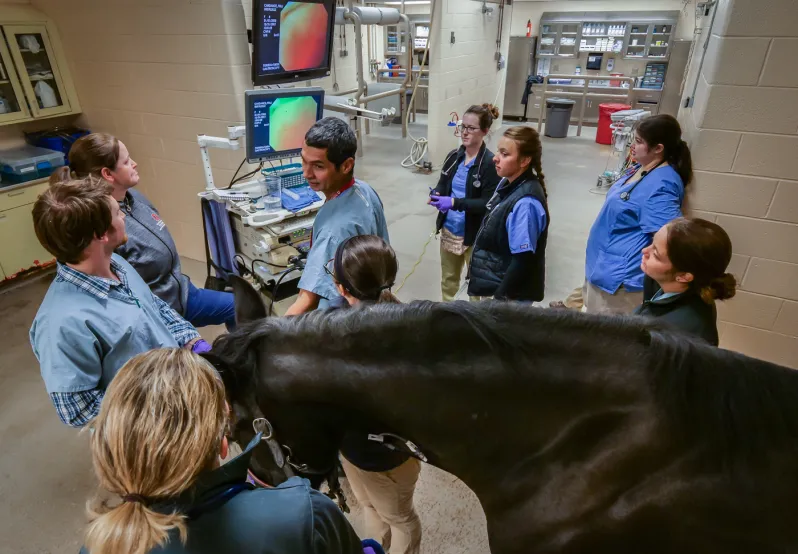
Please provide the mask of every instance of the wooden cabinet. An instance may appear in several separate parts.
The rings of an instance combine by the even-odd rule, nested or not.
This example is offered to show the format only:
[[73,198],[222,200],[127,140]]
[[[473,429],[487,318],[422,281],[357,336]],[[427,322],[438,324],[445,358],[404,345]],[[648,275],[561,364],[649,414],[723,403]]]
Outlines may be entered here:
[[80,113],[81,109],[55,26],[46,16],[28,6],[0,6],[0,125]]
[[34,230],[31,211],[34,203],[39,194],[47,188],[47,183],[32,184],[4,192],[0,189],[0,253],[0,273],[4,279],[13,277],[20,272],[52,261],[53,257],[39,243]]

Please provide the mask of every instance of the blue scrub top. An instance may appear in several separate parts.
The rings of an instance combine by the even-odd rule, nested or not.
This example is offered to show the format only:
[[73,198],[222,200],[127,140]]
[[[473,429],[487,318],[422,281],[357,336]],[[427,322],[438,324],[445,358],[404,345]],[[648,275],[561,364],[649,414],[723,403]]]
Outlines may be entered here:
[[[604,204],[591,229],[587,244],[585,273],[587,281],[612,295],[622,286],[629,291],[643,291],[644,273],[640,267],[643,248],[651,244],[654,234],[663,226],[674,219],[682,216],[681,207],[684,197],[684,184],[675,169],[667,164],[653,170],[635,185],[626,183],[639,166],[634,167],[618,180],[609,190]],[[625,201],[619,196],[634,187],[629,199]]]
[[[462,161],[458,164],[458,168],[452,180],[452,189],[451,196],[454,198],[465,198],[466,194],[466,186],[469,170],[473,165],[476,159],[475,157],[467,165]],[[465,221],[466,215],[465,211],[448,210],[446,217],[444,227],[455,236],[464,237],[465,231]]]
[[381,200],[375,191],[366,183],[357,179],[354,185],[335,198],[326,202],[318,212],[313,224],[313,243],[298,287],[321,296],[319,308],[327,308],[329,301],[339,297],[334,282],[324,269],[325,264],[334,257],[339,244],[349,237],[357,235],[376,235],[389,242],[388,230]]
[[515,204],[506,221],[506,229],[512,254],[519,254],[525,252],[535,252],[538,239],[546,226],[546,211],[537,199],[530,197],[523,197]]

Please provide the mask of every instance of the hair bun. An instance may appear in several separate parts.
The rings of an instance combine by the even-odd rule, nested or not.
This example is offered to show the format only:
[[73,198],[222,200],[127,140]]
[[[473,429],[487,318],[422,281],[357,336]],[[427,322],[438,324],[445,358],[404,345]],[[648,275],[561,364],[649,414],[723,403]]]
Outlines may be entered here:
[[711,300],[725,300],[734,297],[736,293],[737,283],[736,279],[731,273],[726,273],[720,277],[713,279],[708,285],[702,293],[702,297],[705,297],[705,291]]
[[494,120],[498,119],[500,115],[499,109],[495,106],[489,103],[485,103],[481,105],[484,108],[490,113]]

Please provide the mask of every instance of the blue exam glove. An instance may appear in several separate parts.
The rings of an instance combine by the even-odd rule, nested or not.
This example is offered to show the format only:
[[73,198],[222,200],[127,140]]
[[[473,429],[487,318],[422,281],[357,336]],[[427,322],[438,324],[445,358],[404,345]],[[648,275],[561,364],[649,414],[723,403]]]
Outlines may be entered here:
[[431,205],[443,213],[447,212],[453,208],[453,198],[448,196],[432,196],[430,201],[430,205]]

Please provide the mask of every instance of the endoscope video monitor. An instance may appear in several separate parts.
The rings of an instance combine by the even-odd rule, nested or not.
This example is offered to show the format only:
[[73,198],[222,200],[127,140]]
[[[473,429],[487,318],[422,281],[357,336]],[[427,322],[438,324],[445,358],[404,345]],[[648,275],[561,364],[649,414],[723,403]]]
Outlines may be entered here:
[[271,85],[320,78],[330,75],[335,11],[335,0],[253,0],[252,40],[253,44],[252,77],[255,86]]
[[257,163],[263,161],[299,155],[304,143],[305,134],[323,116],[324,104],[324,90],[314,86],[313,88],[289,88],[245,91],[246,158],[249,163]]

